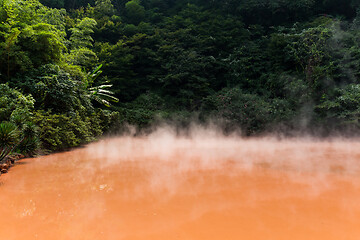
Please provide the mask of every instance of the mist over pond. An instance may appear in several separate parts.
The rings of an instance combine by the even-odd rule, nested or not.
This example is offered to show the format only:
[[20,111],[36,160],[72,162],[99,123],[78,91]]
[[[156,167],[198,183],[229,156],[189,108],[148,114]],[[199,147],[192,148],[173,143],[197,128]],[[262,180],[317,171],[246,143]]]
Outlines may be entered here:
[[253,138],[225,137],[213,132],[200,130],[186,137],[178,137],[167,130],[161,129],[146,137],[119,137],[106,139],[72,151],[23,160],[6,175],[1,176],[0,195],[0,231],[6,234],[6,240],[55,239],[83,240],[102,239],[225,239],[263,239],[265,235],[272,239],[344,239],[357,239],[360,234],[358,227],[360,191],[360,143],[356,139],[350,140],[343,139],[319,140],[307,138],[295,139]]

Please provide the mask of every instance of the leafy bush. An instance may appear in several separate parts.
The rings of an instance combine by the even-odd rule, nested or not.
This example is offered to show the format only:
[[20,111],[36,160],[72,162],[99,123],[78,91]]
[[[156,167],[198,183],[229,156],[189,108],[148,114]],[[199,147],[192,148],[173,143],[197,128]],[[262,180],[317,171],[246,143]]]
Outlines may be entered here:
[[273,100],[266,99],[255,94],[243,93],[242,89],[236,88],[229,89],[227,88],[205,99],[204,101],[202,110],[209,113],[207,114],[213,118],[222,118],[229,123],[227,127],[232,126],[239,126],[244,130],[246,134],[250,134],[265,130],[267,127],[276,122],[280,123],[281,121],[286,120],[292,115],[287,102],[280,99],[271,99]]
[[351,84],[343,88],[336,89],[336,93],[334,97],[328,97],[324,96],[324,101],[317,106],[317,110],[322,117],[328,120],[334,120],[341,124],[349,124],[354,125],[360,127],[360,84]]
[[55,151],[74,147],[84,143],[87,143],[96,139],[96,137],[102,134],[100,118],[95,114],[87,116],[78,112],[73,113],[72,115],[60,114],[52,114],[49,110],[48,112],[42,111],[36,111],[34,115],[34,121],[39,127],[39,134],[42,145],[43,148]]
[[19,124],[30,120],[31,116],[31,112],[34,107],[34,98],[30,95],[23,95],[22,93],[15,89],[10,88],[7,84],[0,84],[0,93],[1,91],[0,100],[0,121],[8,121],[12,120],[21,121]]
[[[3,94],[0,98],[0,121],[10,121],[8,122],[4,122],[2,126],[2,131],[3,137],[7,136],[10,137],[9,132],[11,130],[13,125],[16,129],[12,131],[12,135],[16,133],[17,137],[16,143],[11,143],[13,149],[11,151],[15,149],[20,152],[26,154],[32,153],[31,154],[35,153],[38,148],[38,144],[37,129],[34,123],[32,122],[34,106],[34,100],[30,94],[26,96],[17,90],[10,88],[8,85],[2,84],[0,86],[0,90]],[[4,144],[8,141],[4,138],[1,142]]]
[[31,94],[36,100],[35,107],[39,109],[50,109],[54,112],[61,113],[73,111],[81,109],[82,107],[91,108],[90,102],[85,95],[85,89],[81,86],[85,84],[80,81],[82,76],[79,76],[80,79],[76,79],[72,74],[77,74],[73,72],[70,73],[66,71],[59,66],[54,64],[48,64],[36,69],[34,69],[25,76],[17,76],[17,78],[12,79],[11,83],[16,86],[21,87],[26,92]]

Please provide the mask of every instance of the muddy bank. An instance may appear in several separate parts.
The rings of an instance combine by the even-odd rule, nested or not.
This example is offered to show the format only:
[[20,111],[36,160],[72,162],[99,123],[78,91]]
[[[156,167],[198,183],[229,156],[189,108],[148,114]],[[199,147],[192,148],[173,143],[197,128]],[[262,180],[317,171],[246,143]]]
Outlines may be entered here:
[[1,160],[0,167],[0,177],[2,173],[3,174],[8,173],[9,169],[16,164],[17,161],[26,157],[24,155],[16,153],[6,157],[2,162]]

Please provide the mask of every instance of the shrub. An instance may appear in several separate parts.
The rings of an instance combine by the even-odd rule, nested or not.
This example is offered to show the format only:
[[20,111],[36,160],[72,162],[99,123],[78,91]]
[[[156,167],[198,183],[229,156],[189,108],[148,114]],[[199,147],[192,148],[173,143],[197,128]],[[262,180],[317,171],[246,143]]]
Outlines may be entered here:
[[34,121],[39,127],[39,134],[41,142],[43,148],[53,151],[57,151],[78,146],[81,144],[87,143],[96,139],[96,137],[102,134],[101,123],[99,117],[95,113],[87,116],[83,113],[75,112],[71,114],[54,114],[49,111],[48,112],[42,111],[36,111],[34,115]]
[[18,143],[19,141],[19,132],[15,124],[8,122],[4,122],[0,123],[0,162],[9,154],[11,153]]
[[321,116],[327,120],[333,120],[333,121],[343,125],[353,125],[359,128],[360,126],[360,84],[349,84],[344,88],[340,88],[336,89],[335,96],[331,97],[324,95],[323,98],[324,98],[322,103],[318,105],[316,109]]
[[16,150],[24,154],[34,154],[38,148],[38,140],[36,127],[32,121],[32,113],[34,106],[34,100],[30,94],[26,96],[17,90],[11,88],[5,84],[0,84],[0,91],[3,93],[0,97],[0,121],[8,121],[1,124],[0,135],[0,160],[8,155],[16,148]]
[[205,99],[202,107],[203,115],[204,113],[211,118],[220,118],[226,121],[227,123],[226,129],[234,125],[239,126],[248,134],[256,133],[265,130],[269,126],[276,122],[280,122],[290,117],[291,113],[287,102],[280,99],[266,99],[256,94],[243,93],[241,89],[237,88],[233,88],[229,89],[227,88]]
[[15,89],[10,88],[7,84],[0,84],[0,93],[1,91],[0,100],[0,121],[8,121],[12,120],[17,122],[17,124],[20,124],[30,120],[31,116],[31,112],[34,106],[34,98],[30,95],[23,95],[22,93]]

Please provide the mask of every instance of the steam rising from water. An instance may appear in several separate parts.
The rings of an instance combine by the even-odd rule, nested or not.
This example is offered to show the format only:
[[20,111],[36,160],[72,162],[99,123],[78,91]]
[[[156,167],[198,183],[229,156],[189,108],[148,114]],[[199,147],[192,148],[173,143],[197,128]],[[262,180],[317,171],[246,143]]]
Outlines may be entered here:
[[[307,138],[288,139],[266,138],[242,138],[236,135],[225,137],[218,131],[195,127],[185,134],[176,134],[172,128],[160,128],[148,136],[138,137],[127,136],[105,139],[76,150],[28,160],[12,169],[9,174],[0,177],[3,183],[0,187],[0,215],[0,230],[7,233],[7,239],[88,239],[166,239],[170,238],[189,239],[263,239],[264,235],[280,239],[312,239],[341,239],[348,232],[348,240],[360,235],[358,228],[360,192],[360,142],[356,140],[332,139],[326,141]],[[17,223],[9,226],[8,222]]]
[[94,159],[102,158],[104,167],[126,161],[144,161],[149,158],[159,161],[172,162],[177,165],[179,171],[204,170],[221,168],[229,162],[241,169],[251,169],[255,167],[259,167],[299,172],[322,174],[338,172],[349,174],[358,174],[360,170],[359,160],[360,154],[360,139],[346,139],[335,138],[326,140],[307,137],[300,138],[282,139],[272,137],[250,138],[245,138],[235,135],[225,137],[219,131],[200,128],[194,128],[188,135],[176,134],[174,129],[168,128],[160,128],[148,136],[135,138],[131,136],[103,140],[87,148],[86,152]]

